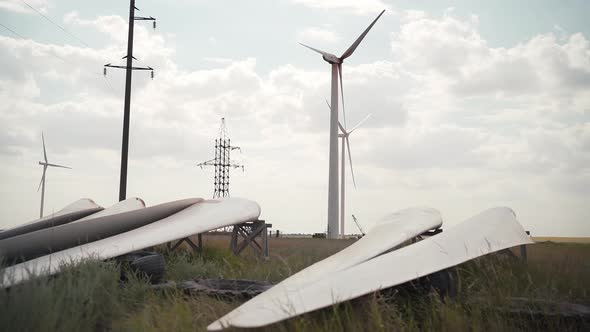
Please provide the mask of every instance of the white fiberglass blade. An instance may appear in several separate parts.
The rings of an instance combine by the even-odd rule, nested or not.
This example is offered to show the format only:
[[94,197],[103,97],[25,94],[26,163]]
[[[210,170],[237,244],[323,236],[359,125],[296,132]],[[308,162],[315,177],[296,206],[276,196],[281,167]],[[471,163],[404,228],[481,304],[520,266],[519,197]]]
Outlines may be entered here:
[[259,205],[255,202],[238,198],[224,198],[226,199],[208,200],[202,201],[168,217],[139,228],[100,240],[43,256],[6,268],[0,272],[0,287],[8,287],[40,275],[51,275],[57,273],[64,264],[77,264],[86,259],[106,259],[123,255],[135,251],[176,240],[218,228],[242,223],[255,220],[259,217],[261,211]]
[[102,210],[103,208],[90,199],[85,198],[75,201],[57,212],[39,219],[28,222],[5,230],[0,233],[0,240],[39,230],[64,224]]
[[[109,213],[109,209],[101,211],[104,215],[102,217],[90,218],[83,221],[76,221],[36,231],[6,239],[0,240],[0,254],[10,263],[16,260],[24,261],[47,255],[56,252],[96,241],[139,228],[175,214],[203,200],[199,197],[190,199],[178,200],[157,205],[146,208],[135,209],[119,213]],[[120,204],[115,210],[121,210]],[[131,204],[122,204],[127,206]]]
[[145,208],[145,203],[142,199],[138,198],[128,198],[128,199],[118,202],[111,206],[100,211],[75,221],[73,222],[76,223],[82,221],[99,218],[100,217],[110,216],[116,214],[133,211]]
[[[312,265],[284,280],[270,289],[242,305],[210,325],[208,330],[217,330],[230,326],[238,326],[251,327],[267,325],[265,316],[261,321],[256,315],[250,315],[250,312],[258,312],[276,309],[273,304],[286,294],[295,294],[306,286],[318,282],[328,275],[337,275],[343,271],[377,256],[428,230],[437,228],[442,225],[442,219],[440,213],[435,209],[423,207],[418,207],[399,211],[386,217],[361,239],[339,252],[327,258]],[[251,323],[243,323],[248,320]]]
[[[346,131],[340,122],[341,121],[338,121],[338,125],[343,134],[346,134]],[[326,103],[329,108],[330,112],[331,111],[331,107],[328,101],[326,100],[328,99],[325,99]]]
[[48,161],[46,153],[45,143],[44,140],[44,135],[42,131],[42,135],[43,149],[45,163],[49,162]]
[[[228,320],[220,320],[210,325],[209,330],[215,330],[230,326],[246,328],[260,327],[274,323],[338,303],[350,300],[377,291],[404,283],[462,263],[480,256],[514,246],[533,243],[518,222],[512,210],[508,208],[493,208],[485,211],[444,232],[419,242],[382,255],[337,273],[327,274],[320,280],[299,288],[285,288],[274,293],[273,297],[264,302],[259,301],[254,305],[249,305],[246,310]],[[255,300],[256,298],[235,310],[239,310]],[[275,289],[275,287],[260,295],[265,294]]]
[[38,191],[39,191],[41,187],[41,186],[45,180],[46,171],[47,167],[48,166],[44,165],[43,170],[43,174],[39,184],[37,192]]
[[335,57],[334,55],[327,52],[325,52],[307,45],[306,45],[302,43],[298,43],[301,45],[318,53],[324,56],[329,57]]
[[354,127],[351,129],[349,133],[351,133],[359,127],[367,120],[373,115],[371,114],[368,115]]
[[344,52],[340,58],[342,61],[352,55],[360,43],[376,22],[383,14],[385,11],[384,9],[376,18],[366,29],[348,49]]
[[345,109],[344,97],[343,86],[342,68],[342,64],[341,63],[336,66],[338,66],[338,70],[340,85],[341,94],[342,106],[343,118],[344,124],[344,128],[346,128],[347,127]]
[[49,166],[62,168],[71,169],[73,168],[66,166],[64,166],[56,164],[47,163],[46,165]]
[[354,174],[352,161],[349,142],[349,137],[347,136],[345,137],[349,160],[353,183],[356,190],[356,183]]

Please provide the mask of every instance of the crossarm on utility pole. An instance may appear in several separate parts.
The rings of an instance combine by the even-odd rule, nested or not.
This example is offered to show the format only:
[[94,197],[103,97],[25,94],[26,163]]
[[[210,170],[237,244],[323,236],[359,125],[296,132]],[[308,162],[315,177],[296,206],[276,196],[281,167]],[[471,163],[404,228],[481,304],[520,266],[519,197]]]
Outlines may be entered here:
[[209,160],[204,162],[202,162],[196,165],[202,168],[204,166],[215,166],[215,162],[216,160],[214,159]]

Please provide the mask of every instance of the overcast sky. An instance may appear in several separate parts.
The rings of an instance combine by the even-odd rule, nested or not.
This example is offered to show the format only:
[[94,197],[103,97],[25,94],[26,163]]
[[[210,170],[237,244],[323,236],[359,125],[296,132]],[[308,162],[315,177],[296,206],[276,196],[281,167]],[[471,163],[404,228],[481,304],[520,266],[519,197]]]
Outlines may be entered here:
[[[347,233],[358,232],[350,217],[353,212],[367,229],[386,214],[411,206],[426,205],[440,210],[445,224],[453,225],[491,206],[510,206],[526,229],[538,236],[590,236],[590,26],[587,20],[589,1],[510,1],[260,0],[183,0],[171,1],[137,0],[138,15],[157,17],[157,30],[147,22],[136,22],[135,65],[155,67],[155,80],[146,72],[134,72],[133,83],[128,186],[127,197],[141,197],[150,205],[187,197],[212,197],[213,169],[199,169],[195,164],[213,158],[213,146],[222,116],[226,118],[231,141],[243,149],[232,156],[246,167],[231,173],[231,195],[256,200],[262,207],[262,217],[284,232],[321,232],[326,230],[328,159],[328,111],[324,98],[329,97],[330,66],[318,55],[298,45],[298,41],[340,55],[382,9],[388,10],[344,65],[344,87],[348,128],[370,113],[374,116],[350,136],[357,191],[347,169]],[[101,73],[104,63],[123,65],[126,49],[128,4],[124,1],[24,0],[67,31],[56,27],[19,0],[0,0],[0,229],[38,218],[42,153],[41,132],[45,133],[49,161],[70,166],[74,169],[48,169],[45,210],[47,214],[85,196],[108,208],[117,201],[123,112],[124,71],[112,69],[105,78]]]

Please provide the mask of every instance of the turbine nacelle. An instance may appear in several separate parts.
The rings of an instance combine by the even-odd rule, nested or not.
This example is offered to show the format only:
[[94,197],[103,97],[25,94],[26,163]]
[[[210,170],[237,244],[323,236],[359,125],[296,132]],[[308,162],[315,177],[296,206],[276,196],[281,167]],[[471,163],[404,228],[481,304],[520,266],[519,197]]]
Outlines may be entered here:
[[343,60],[339,58],[332,54],[327,54],[329,55],[322,55],[322,58],[327,62],[331,64],[340,64],[344,61]]
[[360,43],[364,38],[376,22],[383,14],[385,11],[384,9],[374,20],[363,32],[344,53],[339,57],[327,52],[319,50],[301,43],[300,44],[316,52],[321,54],[324,60],[331,64],[341,64],[343,61],[345,59],[352,55]]

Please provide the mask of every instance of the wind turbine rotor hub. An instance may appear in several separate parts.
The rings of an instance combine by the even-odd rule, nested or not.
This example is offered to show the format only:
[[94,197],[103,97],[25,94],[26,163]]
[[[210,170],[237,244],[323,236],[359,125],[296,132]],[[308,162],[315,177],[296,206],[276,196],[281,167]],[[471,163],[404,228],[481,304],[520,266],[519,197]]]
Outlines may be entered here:
[[343,61],[339,58],[334,55],[330,54],[331,55],[322,55],[322,58],[327,62],[331,64],[341,64]]

